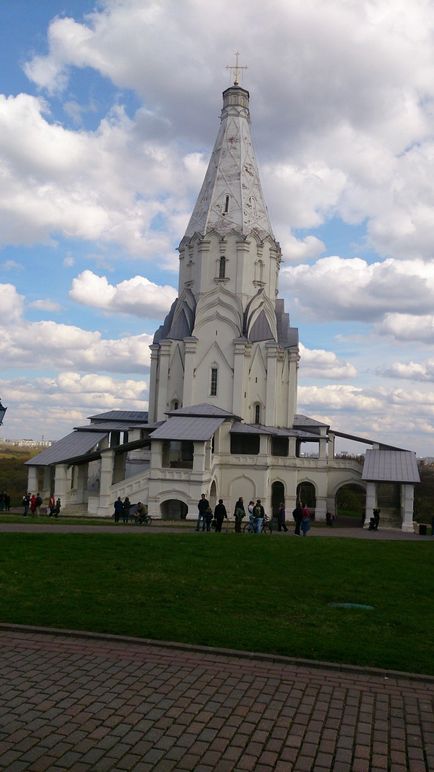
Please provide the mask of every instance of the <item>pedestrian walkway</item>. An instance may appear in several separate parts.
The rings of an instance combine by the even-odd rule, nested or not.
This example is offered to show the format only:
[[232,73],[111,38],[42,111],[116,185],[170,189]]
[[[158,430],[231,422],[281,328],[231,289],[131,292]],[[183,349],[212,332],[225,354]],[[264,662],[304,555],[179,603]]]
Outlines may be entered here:
[[0,663],[0,768],[9,772],[56,770],[126,770],[145,771],[194,770],[198,772],[250,770],[362,772],[385,770],[392,772],[427,772],[434,769],[434,728],[433,713],[434,679],[301,664],[288,660],[232,655],[212,650],[148,644],[128,639],[59,635],[38,631],[27,632],[3,627],[0,631],[1,658]]
[[[94,525],[90,524],[69,524],[60,522],[46,523],[39,523],[35,520],[27,521],[24,517],[22,522],[12,523],[0,522],[0,533],[64,533],[97,534],[110,533],[144,535],[159,533],[191,534],[198,538],[213,538],[213,532],[209,534],[195,531],[195,521],[181,524],[171,523],[166,523],[156,520],[149,526],[137,526],[133,524],[111,523]],[[358,527],[340,527],[328,528],[324,526],[313,526],[306,538],[353,538],[377,541],[409,541],[423,543],[432,541],[431,536],[423,536],[413,533],[405,533],[398,529],[384,529],[377,531],[372,531]],[[290,527],[287,533],[273,530],[271,538],[291,538],[295,535]],[[234,533],[233,522],[223,527],[223,533]],[[245,534],[238,538],[254,538],[249,534]],[[269,535],[264,535],[259,538],[270,538]],[[221,534],[217,534],[215,538],[221,538]]]

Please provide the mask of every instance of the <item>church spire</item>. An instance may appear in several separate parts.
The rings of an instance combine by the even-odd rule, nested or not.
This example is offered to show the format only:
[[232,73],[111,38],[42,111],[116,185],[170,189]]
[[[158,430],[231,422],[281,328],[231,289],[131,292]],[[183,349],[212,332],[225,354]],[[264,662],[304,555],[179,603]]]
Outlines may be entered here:
[[237,59],[236,66],[229,68],[233,71],[234,85],[223,91],[223,106],[219,131],[203,184],[184,237],[190,238],[196,232],[203,235],[212,230],[222,235],[234,230],[245,236],[255,230],[262,239],[268,235],[274,238],[263,195],[250,131],[249,92],[238,85],[239,74],[241,69]]

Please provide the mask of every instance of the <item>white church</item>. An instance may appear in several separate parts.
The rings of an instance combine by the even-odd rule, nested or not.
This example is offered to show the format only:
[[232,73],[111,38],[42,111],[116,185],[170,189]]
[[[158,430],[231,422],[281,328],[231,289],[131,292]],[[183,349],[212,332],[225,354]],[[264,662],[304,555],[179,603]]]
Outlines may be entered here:
[[[197,501],[204,492],[212,505],[222,497],[230,514],[239,495],[246,501],[259,498],[271,515],[283,501],[289,518],[299,498],[315,509],[315,520],[324,522],[327,512],[335,514],[337,492],[344,486],[355,485],[365,490],[365,525],[369,522],[374,506],[381,509],[382,525],[399,527],[404,531],[413,531],[413,491],[419,479],[415,453],[335,430],[326,424],[297,413],[297,380],[299,361],[298,330],[292,326],[277,288],[282,253],[273,233],[261,187],[250,131],[249,92],[240,86],[235,77],[235,84],[224,91],[220,126],[206,175],[189,223],[179,246],[179,294],[152,343],[148,411],[112,411],[90,417],[90,423],[79,427],[28,462],[28,488],[48,498],[51,493],[62,499],[62,511],[110,517],[116,497],[147,503],[151,516],[164,519],[197,518]],[[360,441],[367,446],[363,461],[335,457],[336,436]]]

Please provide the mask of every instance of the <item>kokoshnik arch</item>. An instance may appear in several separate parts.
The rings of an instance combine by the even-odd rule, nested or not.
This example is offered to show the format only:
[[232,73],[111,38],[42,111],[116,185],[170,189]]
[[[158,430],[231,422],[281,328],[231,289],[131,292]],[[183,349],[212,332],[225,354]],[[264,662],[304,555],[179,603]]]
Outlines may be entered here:
[[[179,295],[154,337],[151,352],[149,411],[112,411],[90,417],[90,424],[79,427],[29,462],[29,490],[61,497],[64,511],[84,511],[101,516],[112,515],[114,500],[119,496],[147,503],[152,516],[195,518],[201,492],[206,492],[212,505],[221,496],[230,507],[241,494],[245,500],[261,498],[270,513],[283,500],[289,513],[295,506],[299,490],[311,488],[317,521],[325,520],[327,511],[334,513],[337,491],[344,485],[357,484],[366,490],[366,524],[376,506],[382,507],[382,524],[399,526],[406,531],[413,531],[413,489],[419,479],[415,453],[333,430],[329,425],[297,413],[298,330],[292,326],[283,300],[277,294],[282,251],[273,234],[261,186],[250,130],[249,92],[238,84],[236,67],[234,85],[224,91],[220,126],[205,178],[179,250]],[[368,446],[364,463],[335,457],[334,442],[336,435],[364,442]],[[316,444],[316,458],[303,456],[303,443]]]

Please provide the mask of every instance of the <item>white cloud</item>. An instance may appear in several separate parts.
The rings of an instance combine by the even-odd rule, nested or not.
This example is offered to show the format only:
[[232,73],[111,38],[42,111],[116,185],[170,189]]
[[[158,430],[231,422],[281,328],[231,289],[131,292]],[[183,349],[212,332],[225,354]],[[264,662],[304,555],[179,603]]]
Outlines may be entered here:
[[29,307],[37,309],[37,310],[53,312],[57,312],[61,310],[60,304],[54,301],[47,299],[38,299],[29,303]]
[[[384,369],[378,371],[382,374],[389,377],[424,382],[434,382],[434,359],[430,359],[422,362],[415,362],[411,361],[406,363],[402,362],[396,362]],[[409,395],[410,399],[415,402],[413,390]],[[424,402],[426,399],[426,395],[424,395]]]
[[92,306],[112,312],[128,313],[144,318],[158,318],[167,313],[177,296],[177,292],[173,287],[156,285],[141,275],[121,282],[115,286],[110,284],[106,277],[97,275],[89,270],[84,270],[78,277],[74,278],[70,292],[71,298],[85,305]]
[[[293,3],[275,0],[270,20],[264,22],[263,5],[256,0],[203,5],[187,0],[181,6],[174,0],[144,6],[142,0],[109,0],[79,23],[72,18],[56,18],[49,27],[47,55],[36,55],[26,66],[27,75],[40,87],[50,92],[65,89],[71,69],[91,67],[118,87],[135,90],[147,107],[134,119],[141,136],[160,138],[167,146],[173,139],[195,143],[184,167],[200,185],[203,145],[210,145],[215,134],[216,98],[221,88],[224,62],[232,61],[232,53],[239,44],[239,29],[249,29],[243,43],[243,59],[249,63],[246,85],[252,90],[255,134],[263,159],[262,167],[267,198],[278,237],[284,243],[289,227],[311,227],[338,216],[350,223],[366,222],[370,243],[383,255],[432,258],[434,189],[431,183],[434,171],[432,118],[433,83],[432,8],[425,0],[387,2],[364,0],[344,4],[340,1]],[[278,68],[272,55],[263,57],[259,68],[257,51],[279,52]],[[194,57],[191,51],[191,39],[195,40]],[[147,175],[142,158],[143,180]],[[73,114],[79,119],[72,99]],[[180,158],[180,144],[175,154]]]
[[[397,317],[407,318],[401,314],[392,313],[398,310],[409,314],[420,315],[432,308],[434,304],[434,263],[428,263],[421,260],[405,261],[389,259],[382,262],[368,263],[361,258],[346,259],[336,256],[319,259],[314,265],[285,266],[281,273],[281,288],[292,296],[302,312],[318,319],[332,319],[370,321],[382,318],[386,313],[386,319],[393,320]],[[392,332],[393,323],[379,325],[378,332]]]
[[100,332],[84,330],[76,326],[59,323],[49,320],[29,322],[22,318],[24,298],[17,293],[14,285],[0,285],[0,320],[4,317],[4,324],[0,341],[0,359],[4,368],[9,366],[27,368],[30,364],[34,369],[43,367],[48,369],[69,368],[92,372],[99,369],[107,372],[130,373],[143,373],[150,363],[149,345],[152,341],[152,336],[144,334],[114,339],[104,339]]
[[[434,343],[434,315],[430,314],[422,314],[419,316],[402,313],[387,313],[381,322],[376,325],[376,331],[380,334],[391,335],[397,340],[410,342],[415,341],[419,341],[425,343]],[[424,311],[424,304],[420,310]]]
[[357,374],[356,368],[350,363],[338,359],[337,355],[333,352],[320,349],[308,349],[300,343],[300,354],[301,358],[300,365],[300,373],[301,377],[325,378],[330,379],[345,379],[355,377]]
[[29,437],[29,431],[33,438],[37,439],[44,435],[46,439],[57,439],[70,431],[74,426],[87,424],[87,416],[97,413],[115,409],[147,410],[147,385],[145,381],[102,376],[97,372],[81,375],[75,372],[64,371],[51,378],[17,378],[0,380],[1,391],[8,409],[6,421],[2,429],[2,435],[12,438]]

